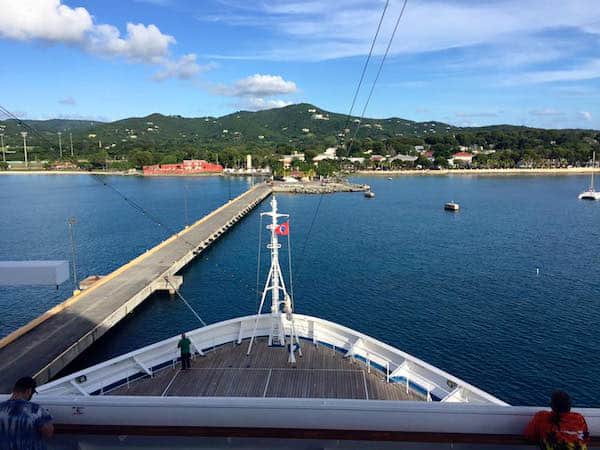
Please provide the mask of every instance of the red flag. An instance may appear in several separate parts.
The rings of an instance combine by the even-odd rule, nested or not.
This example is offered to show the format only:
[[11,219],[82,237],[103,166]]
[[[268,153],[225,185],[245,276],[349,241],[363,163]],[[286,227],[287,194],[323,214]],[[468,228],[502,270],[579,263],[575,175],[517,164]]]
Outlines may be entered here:
[[279,224],[275,229],[275,232],[277,235],[286,236],[289,234],[289,222]]

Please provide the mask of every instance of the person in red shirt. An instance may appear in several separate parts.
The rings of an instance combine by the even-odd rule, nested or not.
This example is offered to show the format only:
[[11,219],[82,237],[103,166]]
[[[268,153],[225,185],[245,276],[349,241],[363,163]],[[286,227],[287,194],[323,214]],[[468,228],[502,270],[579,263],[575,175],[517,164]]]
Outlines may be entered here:
[[571,400],[568,394],[562,391],[556,391],[552,394],[551,401],[551,412],[547,411],[541,411],[535,414],[527,426],[524,433],[526,439],[532,442],[537,442],[542,450],[586,450],[589,439],[589,434],[587,424],[584,417],[580,414],[571,412]]

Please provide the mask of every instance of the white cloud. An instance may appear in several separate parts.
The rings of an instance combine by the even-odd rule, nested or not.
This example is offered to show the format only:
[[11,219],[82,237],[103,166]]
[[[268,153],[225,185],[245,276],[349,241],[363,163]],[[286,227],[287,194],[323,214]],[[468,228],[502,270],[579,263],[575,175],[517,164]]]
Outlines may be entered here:
[[197,64],[197,56],[194,54],[188,54],[183,56],[178,60],[168,61],[163,65],[163,69],[156,73],[152,78],[156,81],[162,81],[169,78],[176,78],[184,80],[189,80],[199,73],[208,71],[213,69],[218,66],[214,63],[210,63],[203,65]]
[[81,7],[73,8],[61,4],[60,0],[0,0],[0,37],[19,40],[26,40],[39,39],[51,42],[61,42],[76,43],[82,41],[93,26],[93,19],[86,9]]
[[567,69],[556,70],[538,71],[528,73],[513,79],[508,80],[509,84],[526,83],[544,83],[568,81],[576,81],[600,78],[600,59],[593,59],[578,66]]
[[537,117],[557,117],[562,116],[565,114],[564,113],[555,109],[551,108],[544,108],[542,109],[537,109],[531,110],[530,109],[529,114]]
[[292,102],[285,101],[280,99],[267,99],[255,97],[244,99],[244,101],[236,104],[236,107],[243,110],[257,111],[266,109],[279,108],[292,104]]
[[234,105],[240,109],[253,110],[258,110],[282,107],[292,103],[281,99],[273,99],[268,97],[291,94],[298,92],[297,84],[293,81],[285,80],[281,75],[258,74],[254,74],[228,85],[223,84],[211,87],[214,94],[240,98],[240,101]]
[[[392,49],[392,54],[417,53],[469,47],[477,45],[500,45],[509,56],[513,47],[528,38],[534,42],[542,33],[559,29],[570,29],[583,33],[600,33],[600,11],[595,0],[508,0],[481,1],[437,0],[419,0],[408,4]],[[281,59],[321,60],[363,55],[368,51],[370,42],[383,8],[384,0],[331,0],[327,2],[284,0],[249,5],[245,0],[221,0],[227,6],[227,14],[209,15],[208,20],[241,25],[264,27],[286,37],[278,40],[273,47],[262,52],[264,58]],[[375,49],[376,54],[383,53],[387,39],[390,35],[403,0],[391,0],[381,33],[381,39]],[[250,57],[255,57],[257,51],[253,50]]]
[[230,85],[220,85],[214,88],[218,94],[229,96],[242,97],[261,97],[293,93],[297,92],[297,85],[292,81],[287,81],[278,75],[256,74],[237,81]]
[[90,51],[112,56],[121,56],[134,62],[142,62],[156,64],[162,63],[168,55],[170,45],[176,42],[174,37],[169,35],[164,34],[153,24],[148,25],[127,23],[127,36],[121,37],[119,30],[115,27],[111,25],[98,25],[90,35],[89,40],[86,44]]
[[76,100],[72,97],[69,96],[69,97],[64,98],[59,100],[59,103],[63,105],[71,106],[75,106],[76,104]]
[[143,63],[163,67],[155,77],[162,79],[173,77],[188,79],[200,72],[202,68],[196,61],[196,55],[192,54],[184,55],[177,60],[172,58],[170,49],[176,42],[175,37],[164,33],[154,24],[126,23],[126,34],[122,35],[115,25],[95,23],[92,15],[83,7],[72,8],[61,3],[61,0],[0,0],[0,37],[15,40],[38,40],[53,44],[60,43],[77,46],[90,53],[111,57],[118,57],[133,63]]
[[579,113],[578,111],[578,116],[582,119],[589,122],[592,121],[592,113],[587,111],[580,111]]

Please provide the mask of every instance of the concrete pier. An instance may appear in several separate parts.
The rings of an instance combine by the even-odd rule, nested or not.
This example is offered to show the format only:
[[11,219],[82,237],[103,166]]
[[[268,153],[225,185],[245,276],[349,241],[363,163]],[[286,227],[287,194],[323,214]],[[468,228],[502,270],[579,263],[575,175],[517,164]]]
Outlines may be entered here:
[[0,393],[9,392],[15,380],[22,376],[34,376],[39,384],[48,381],[112,327],[132,311],[155,291],[164,290],[172,293],[183,284],[183,277],[175,275],[180,270],[267,197],[273,189],[268,185],[260,184],[219,208],[190,226],[103,278],[88,289],[58,305],[23,327],[0,340]]

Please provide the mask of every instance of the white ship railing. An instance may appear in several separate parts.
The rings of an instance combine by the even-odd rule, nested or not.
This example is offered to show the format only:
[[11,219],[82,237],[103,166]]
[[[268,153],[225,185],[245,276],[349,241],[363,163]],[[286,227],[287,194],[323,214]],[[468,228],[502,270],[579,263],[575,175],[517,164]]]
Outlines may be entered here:
[[[484,405],[472,405],[453,403],[371,400],[212,397],[164,397],[66,396],[53,397],[42,395],[35,400],[49,410],[60,433],[83,435],[144,436],[231,436],[302,438],[337,440],[341,439],[449,443],[474,443],[480,446],[468,448],[488,448],[483,445],[497,445],[493,448],[513,448],[524,443],[523,430],[540,407],[509,407],[490,404]],[[594,448],[600,443],[600,409],[575,409],[586,417]],[[0,396],[0,402],[8,396]],[[123,441],[118,445],[126,447]]]
[[[369,370],[380,370],[389,382],[405,383],[407,390],[411,389],[421,393],[428,401],[437,400],[443,402],[465,402],[479,404],[507,405],[506,403],[468,383],[415,357],[371,337],[330,321],[306,315],[294,314],[295,327],[299,337],[319,345],[324,345],[364,362]],[[113,389],[143,377],[151,376],[162,368],[176,365],[179,355],[177,344],[180,336],[175,336],[112,359],[38,387],[39,394],[52,396],[93,395],[106,395]],[[251,336],[256,321],[256,336],[267,336],[270,330],[271,320],[269,315],[252,315],[224,321],[190,331],[186,333],[196,354],[202,355],[219,346],[240,343]],[[285,321],[286,333],[289,333],[290,322]]]

